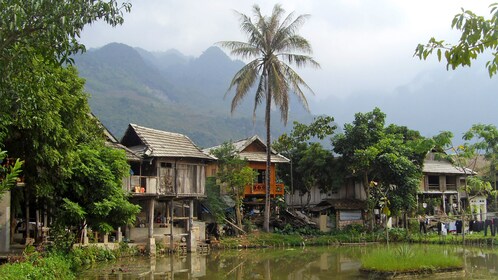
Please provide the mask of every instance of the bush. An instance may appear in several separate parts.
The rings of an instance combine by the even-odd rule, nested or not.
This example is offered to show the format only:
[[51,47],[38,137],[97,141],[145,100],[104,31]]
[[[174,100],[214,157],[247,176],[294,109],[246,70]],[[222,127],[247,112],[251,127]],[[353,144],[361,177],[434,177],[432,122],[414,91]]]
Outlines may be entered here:
[[75,279],[75,275],[71,270],[71,262],[68,262],[67,259],[59,255],[53,255],[43,258],[39,257],[30,259],[29,261],[7,264],[0,266],[0,271],[1,279],[9,280],[26,279],[45,279],[49,280],[54,279],[60,279],[64,280],[69,279]]
[[75,248],[70,252],[69,257],[71,258],[74,269],[77,269],[91,265],[97,262],[101,262],[108,261],[116,259],[115,252],[108,249],[98,247],[94,246],[89,246],[87,247],[81,247]]

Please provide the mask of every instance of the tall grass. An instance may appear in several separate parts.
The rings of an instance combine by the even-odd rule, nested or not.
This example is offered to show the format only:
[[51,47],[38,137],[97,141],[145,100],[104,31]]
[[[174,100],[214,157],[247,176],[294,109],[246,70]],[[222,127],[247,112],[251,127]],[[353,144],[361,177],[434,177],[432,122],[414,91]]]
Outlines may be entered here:
[[364,255],[361,259],[363,269],[381,272],[400,272],[423,271],[431,271],[443,269],[458,268],[464,267],[462,259],[456,256],[446,254],[442,251],[434,249],[436,248],[421,250],[415,250],[406,245],[402,245],[396,248],[386,249],[386,248],[375,250],[368,254]]

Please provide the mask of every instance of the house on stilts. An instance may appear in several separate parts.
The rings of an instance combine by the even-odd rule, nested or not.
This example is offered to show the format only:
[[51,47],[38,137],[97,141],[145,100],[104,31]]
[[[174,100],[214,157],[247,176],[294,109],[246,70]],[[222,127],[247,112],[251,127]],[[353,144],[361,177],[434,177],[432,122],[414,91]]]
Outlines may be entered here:
[[134,124],[130,124],[121,140],[121,144],[138,156],[139,160],[130,160],[130,176],[124,180],[123,188],[131,194],[131,201],[141,206],[142,210],[138,217],[135,225],[127,227],[124,232],[126,238],[136,243],[146,243],[148,248],[151,253],[155,251],[155,244],[160,242],[171,249],[193,252],[205,241],[205,223],[197,220],[198,199],[205,197],[205,176],[206,165],[215,159],[204,153],[185,135],[145,127]]

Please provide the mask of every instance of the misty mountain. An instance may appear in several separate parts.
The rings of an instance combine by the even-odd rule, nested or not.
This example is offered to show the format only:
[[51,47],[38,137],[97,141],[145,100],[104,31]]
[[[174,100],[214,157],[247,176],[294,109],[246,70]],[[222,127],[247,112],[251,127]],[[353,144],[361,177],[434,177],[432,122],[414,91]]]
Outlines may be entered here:
[[[257,119],[253,122],[252,116],[254,95],[250,93],[233,115],[230,111],[231,93],[224,97],[232,77],[245,63],[230,59],[223,51],[216,47],[208,48],[200,57],[188,57],[175,50],[163,52],[152,52],[118,43],[112,43],[100,48],[91,50],[75,57],[75,64],[81,76],[86,79],[86,89],[90,96],[89,102],[93,112],[113,134],[120,138],[129,123],[134,123],[158,129],[186,134],[196,143],[203,147],[219,144],[230,139],[237,140],[255,134],[266,136],[262,109],[257,111]],[[278,136],[286,130],[291,130],[293,120],[307,122],[312,119],[311,115],[303,110],[294,100],[291,106],[292,115],[289,116],[289,127],[284,127],[280,120],[280,114],[276,109],[272,115],[272,130],[273,138]]]
[[444,65],[433,70],[421,73],[408,83],[397,87],[393,92],[360,92],[344,98],[329,97],[319,102],[311,101],[311,105],[314,113],[321,113],[334,116],[338,123],[348,123],[352,121],[356,112],[370,112],[375,107],[379,107],[387,116],[387,122],[406,126],[412,129],[420,131],[423,136],[430,137],[442,131],[451,131],[455,135],[454,143],[462,143],[461,137],[472,125],[478,123],[498,125],[498,81],[495,77],[490,79],[483,63],[476,62],[472,67],[446,71]]

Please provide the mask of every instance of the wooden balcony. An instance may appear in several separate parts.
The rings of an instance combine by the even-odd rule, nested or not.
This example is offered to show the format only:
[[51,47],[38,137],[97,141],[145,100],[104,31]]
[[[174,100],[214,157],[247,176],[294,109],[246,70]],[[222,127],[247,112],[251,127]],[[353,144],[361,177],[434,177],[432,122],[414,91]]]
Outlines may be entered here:
[[128,180],[127,179],[126,189],[127,191],[132,193],[133,194],[157,194],[157,177],[155,176],[130,176]]
[[174,185],[167,186],[159,184],[159,178],[156,176],[131,176],[124,179],[123,184],[123,189],[128,192],[129,192],[134,196],[159,195],[170,196],[176,196],[197,197],[205,195],[204,188],[204,181],[199,185],[194,186],[188,183],[177,182],[176,191]]
[[[264,183],[254,183],[256,184],[246,186],[244,192],[244,196],[257,195],[264,195],[266,194],[265,185]],[[271,196],[284,195],[285,191],[284,190],[284,184],[280,183],[275,183],[277,184],[271,184],[270,189],[270,194]]]

